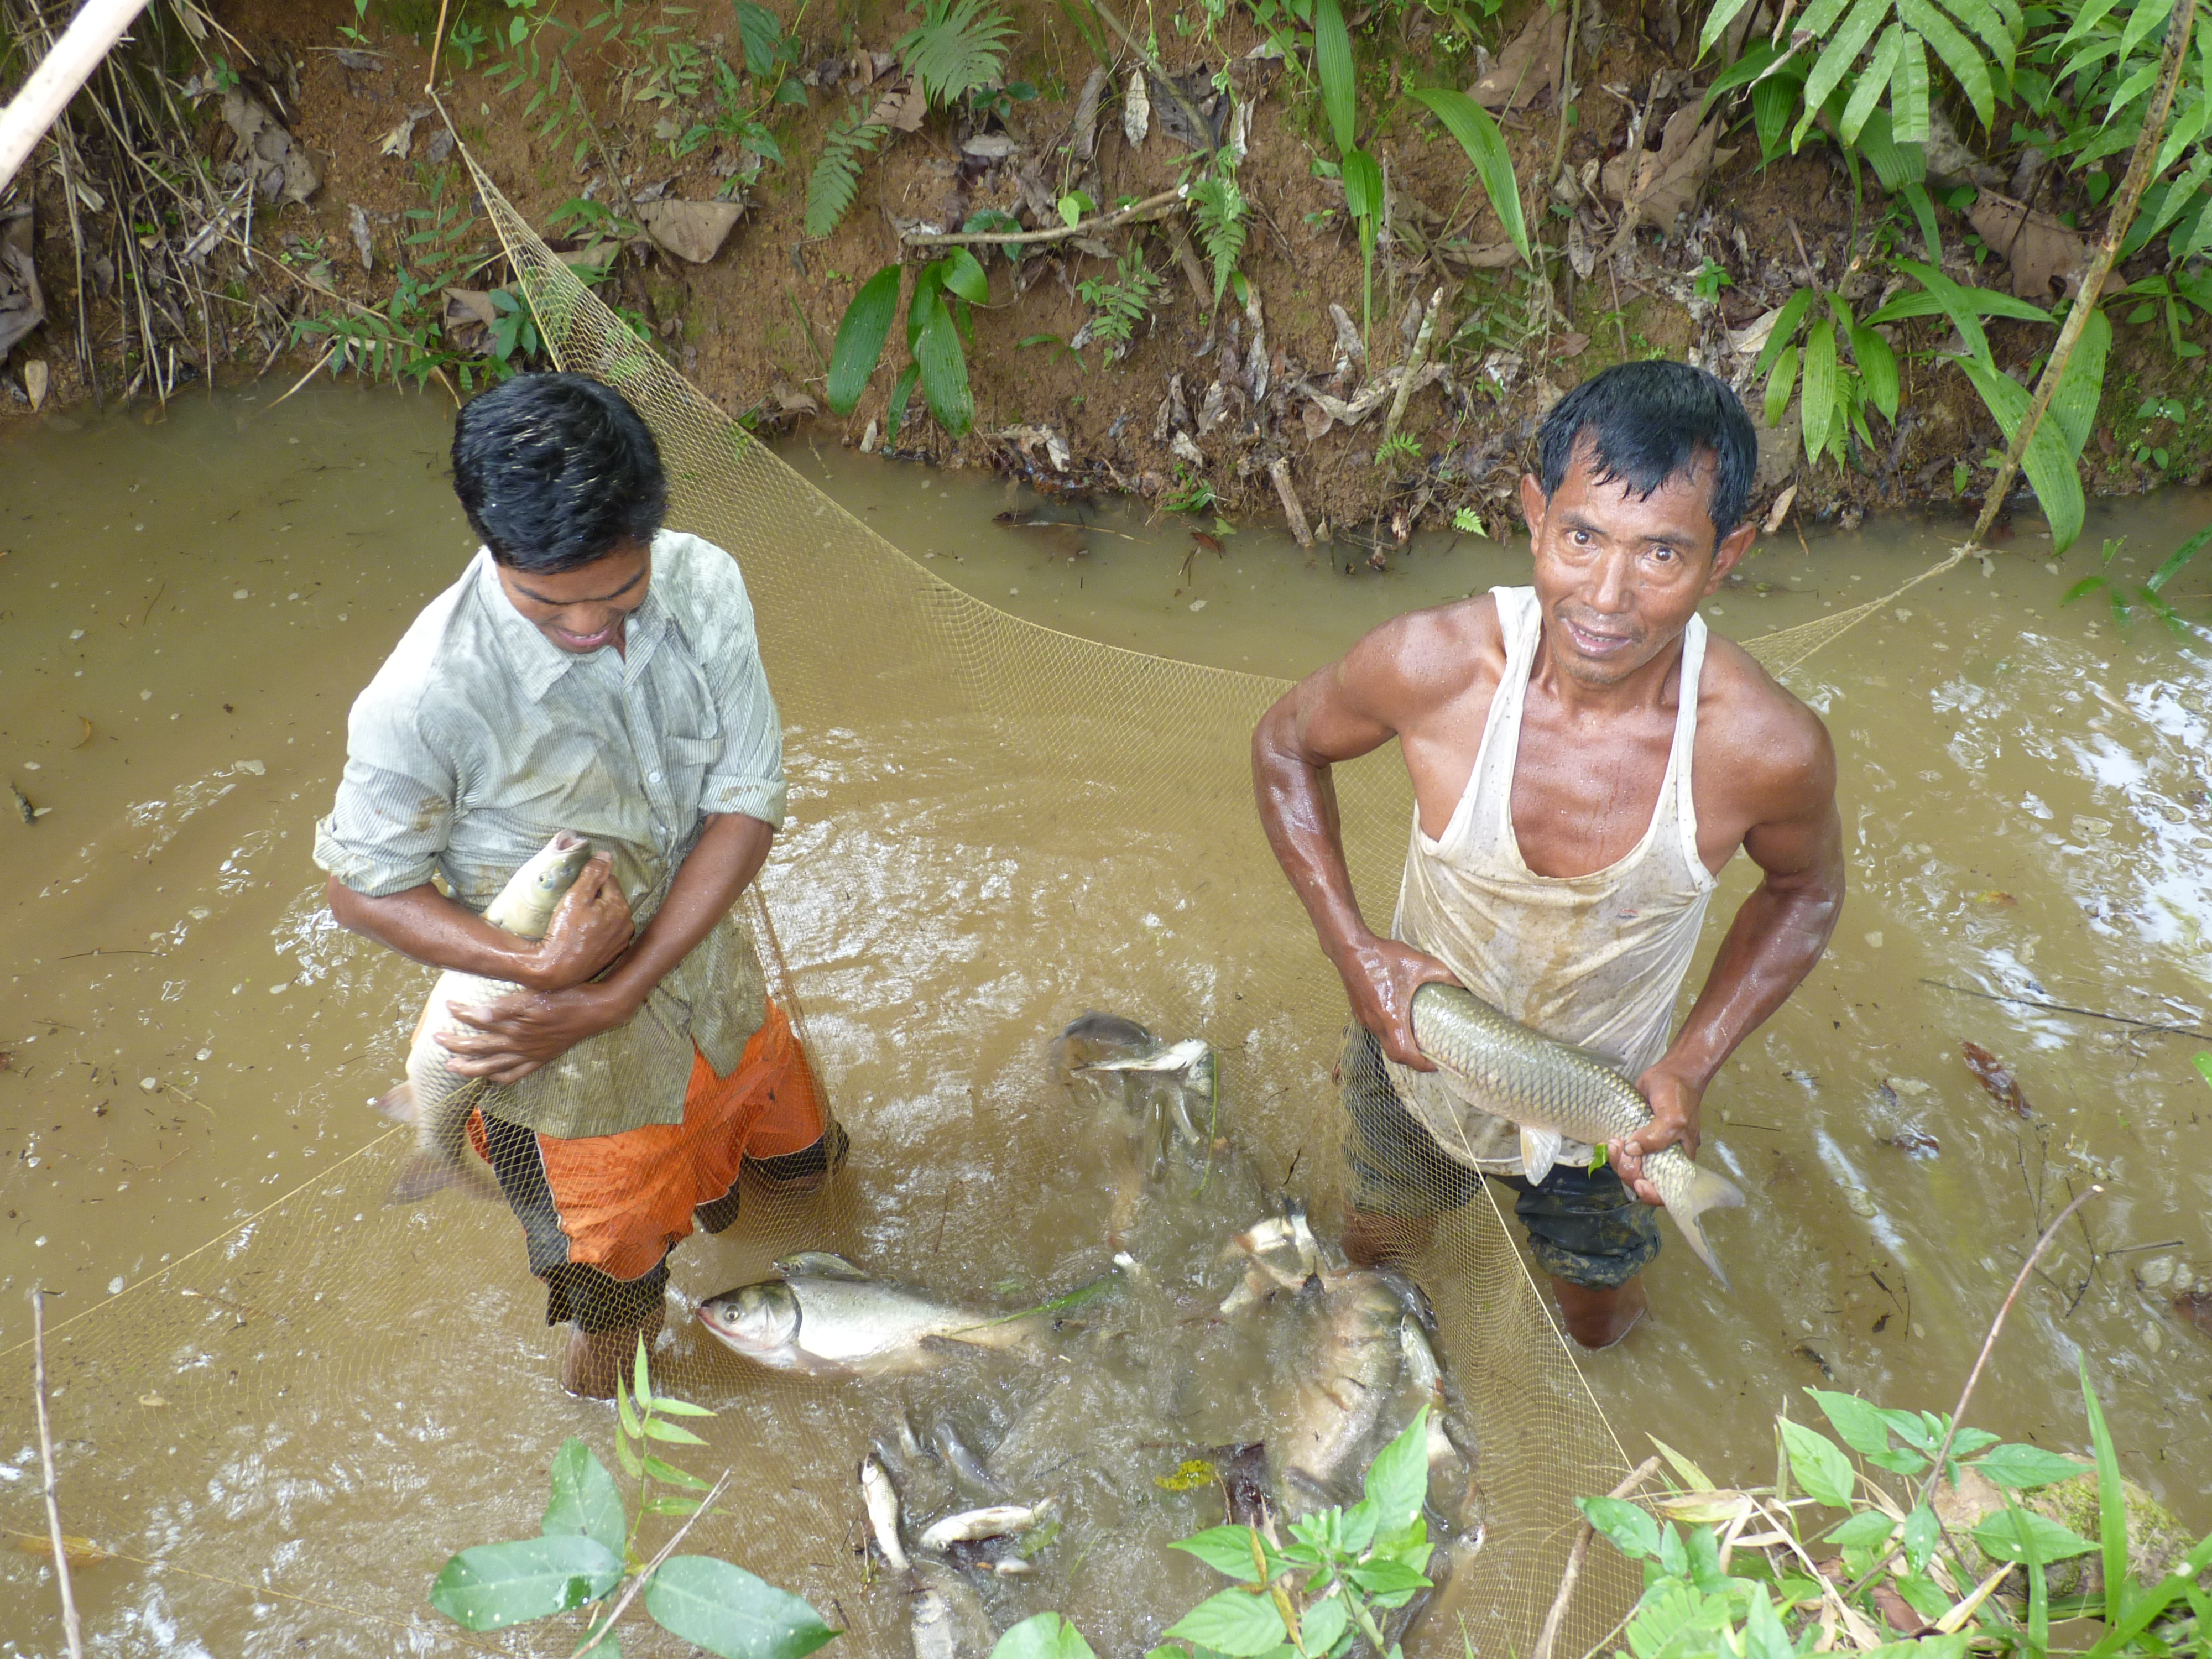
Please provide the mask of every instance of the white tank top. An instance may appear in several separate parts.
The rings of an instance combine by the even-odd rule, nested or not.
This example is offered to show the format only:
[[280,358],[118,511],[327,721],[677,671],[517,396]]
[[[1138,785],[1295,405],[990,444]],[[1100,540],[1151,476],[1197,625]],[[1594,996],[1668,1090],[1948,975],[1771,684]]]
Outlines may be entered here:
[[[1439,839],[1424,834],[1417,809],[1392,933],[1396,939],[1444,962],[1468,989],[1532,1029],[1599,1054],[1632,1080],[1665,1052],[1678,993],[1694,953],[1716,878],[1698,854],[1692,763],[1706,625],[1694,616],[1684,635],[1675,731],[1653,817],[1639,842],[1617,862],[1586,876],[1540,877],[1524,863],[1512,822],[1512,788],[1525,701],[1541,632],[1540,608],[1531,587],[1493,588],[1507,657],[1468,785]],[[1454,1160],[1498,1173],[1522,1172],[1518,1130],[1456,1095],[1445,1075],[1385,1062],[1402,1099]],[[1590,1149],[1566,1141],[1559,1160],[1588,1163]]]

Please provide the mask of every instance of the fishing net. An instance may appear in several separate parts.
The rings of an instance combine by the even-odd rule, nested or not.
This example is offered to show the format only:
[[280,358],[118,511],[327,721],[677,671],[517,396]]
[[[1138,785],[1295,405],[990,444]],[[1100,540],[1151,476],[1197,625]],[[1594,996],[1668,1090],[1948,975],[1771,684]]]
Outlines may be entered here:
[[[869,1565],[854,1466],[872,1439],[971,1443],[1014,1496],[1057,1496],[1064,1529],[1025,1577],[983,1586],[996,1624],[1057,1607],[1108,1654],[1136,1654],[1216,1583],[1164,1543],[1222,1518],[1218,1492],[1163,1479],[1255,1433],[1253,1406],[1285,1363],[1191,1309],[1221,1289],[1220,1239],[1292,1198],[1329,1238],[1344,1216],[1343,993],[1264,843],[1249,802],[1248,734],[1281,683],[1115,649],[1018,620],[939,580],[781,463],[696,392],[579,283],[479,170],[475,179],[558,361],[620,389],[655,432],[672,478],[671,523],[726,548],[743,568],[785,726],[794,810],[749,918],[774,1000],[791,1015],[854,1152],[819,1190],[739,1178],[734,1224],[673,1254],[680,1304],[764,1277],[791,1250],[838,1250],[875,1272],[993,1310],[1017,1309],[1097,1279],[1111,1246],[1125,1242],[1148,1272],[1088,1307],[1042,1361],[979,1356],[917,1378],[816,1381],[747,1365],[689,1328],[656,1355],[660,1385],[719,1410],[684,1462],[708,1476],[729,1468],[739,1500],[701,1521],[685,1547],[727,1556],[812,1600],[857,1655],[907,1651],[909,1592]],[[106,1651],[566,1651],[574,1632],[465,1636],[422,1605],[429,1577],[459,1547],[536,1532],[547,1462],[571,1434],[611,1462],[611,1414],[555,1388],[544,1297],[501,1206],[381,1203],[410,1140],[395,1129],[226,1233],[49,1334],[52,1402],[70,1531],[93,1538],[132,1576],[79,1581]],[[1455,1431],[1474,1460],[1450,1583],[1407,1640],[1411,1653],[1530,1653],[1575,1539],[1574,1498],[1613,1487],[1627,1465],[1486,1186],[1418,1154],[1390,1173],[1434,1223],[1402,1266],[1432,1304]],[[1046,1062],[1051,1034],[1091,1007],[1127,1013],[1164,1037],[1203,1036],[1218,1055],[1218,1139],[1131,1193],[1089,1106]],[[1412,802],[1401,764],[1389,751],[1337,770],[1351,869],[1371,917],[1391,906]],[[1595,1553],[1555,1648],[1578,1656],[1605,1638],[1638,1589],[1622,1563]],[[29,1434],[29,1354],[6,1353],[0,1419]],[[39,1494],[24,1480],[0,1489],[0,1526],[42,1536]],[[627,1652],[683,1651],[642,1625],[624,1626]],[[44,1585],[5,1624],[50,1629]],[[957,1500],[941,1485],[907,1492],[910,1514]],[[940,1478],[910,1458],[910,1489]]]

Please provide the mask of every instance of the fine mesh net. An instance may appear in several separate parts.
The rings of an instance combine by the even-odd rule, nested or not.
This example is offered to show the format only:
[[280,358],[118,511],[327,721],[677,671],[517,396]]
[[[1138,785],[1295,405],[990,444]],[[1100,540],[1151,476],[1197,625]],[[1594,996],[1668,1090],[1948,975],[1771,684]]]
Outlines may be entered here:
[[[815,1379],[749,1365],[686,1323],[655,1357],[659,1383],[719,1411],[681,1462],[708,1478],[732,1468],[736,1501],[701,1522],[685,1547],[726,1555],[812,1600],[858,1654],[908,1651],[912,1587],[869,1563],[855,1464],[874,1443],[898,1466],[910,1522],[982,1499],[968,1464],[1008,1498],[1054,1498],[1061,1530],[1019,1578],[973,1573],[969,1589],[997,1628],[1047,1607],[1066,1612],[1103,1654],[1136,1654],[1217,1581],[1163,1545],[1223,1517],[1218,1487],[1177,1491],[1163,1476],[1285,1430],[1333,1315],[1291,1298],[1231,1320],[1212,1313],[1237,1271],[1222,1241],[1293,1200],[1333,1239],[1347,1200],[1341,1095],[1377,1081],[1339,1066],[1345,999],[1261,836],[1249,802],[1247,738],[1280,683],[1114,649],[1017,620],[937,580],[742,433],[580,284],[479,171],[476,180],[559,361],[620,389],[653,428],[672,477],[672,523],[728,549],[744,573],[786,730],[794,808],[750,920],[769,977],[854,1150],[836,1173],[791,1166],[772,1136],[739,1169],[700,1172],[702,1197],[736,1186],[671,1261],[678,1304],[765,1278],[793,1250],[839,1251],[871,1272],[995,1316],[1097,1282],[1117,1246],[1137,1265],[1026,1352],[963,1352],[915,1375]],[[571,1434],[612,1462],[611,1413],[557,1389],[544,1295],[502,1205],[382,1203],[411,1139],[398,1128],[219,1238],[50,1334],[50,1365],[70,1529],[143,1567],[147,1588],[105,1608],[117,1651],[175,1651],[179,1631],[217,1650],[566,1652],[574,1632],[465,1636],[422,1607],[428,1578],[455,1548],[536,1531],[546,1464]],[[1627,1466],[1489,1192],[1447,1162],[1412,1154],[1392,1175],[1433,1230],[1408,1235],[1401,1272],[1427,1295],[1461,1462],[1433,1480],[1452,1576],[1407,1638],[1409,1653],[1529,1653],[1574,1540],[1574,1497],[1611,1488]],[[1200,1036],[1216,1052],[1202,1133],[1146,1139],[1121,1093],[1053,1069],[1051,1036],[1090,1008],[1125,1013],[1164,1040]],[[1388,751],[1336,771],[1351,870],[1370,916],[1390,904],[1412,803],[1401,764]],[[1601,1550],[1583,1577],[1555,1650],[1577,1656],[1601,1641],[1636,1594],[1631,1574]],[[0,1417],[28,1425],[27,1353],[6,1355]],[[0,1526],[43,1534],[36,1492],[0,1489]],[[641,1625],[624,1625],[627,1652],[684,1651]],[[1758,641],[1763,659],[1787,664],[1822,641]],[[635,1308],[580,1306],[586,1323],[619,1324]]]

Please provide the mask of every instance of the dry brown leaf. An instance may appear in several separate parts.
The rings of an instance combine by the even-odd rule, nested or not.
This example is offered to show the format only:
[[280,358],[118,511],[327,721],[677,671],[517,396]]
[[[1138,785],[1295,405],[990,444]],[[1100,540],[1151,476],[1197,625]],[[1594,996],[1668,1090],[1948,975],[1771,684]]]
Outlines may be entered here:
[[2011,1069],[1980,1045],[1969,1041],[1961,1044],[1963,1058],[1974,1076],[1996,1103],[2023,1119],[2032,1119],[2033,1114]]
[[1771,536],[1778,532],[1786,520],[1797,492],[1797,486],[1793,483],[1776,498],[1762,525],[1762,534]]
[[926,96],[918,82],[909,79],[902,81],[882,95],[870,114],[870,124],[889,125],[901,131],[915,131],[921,125],[927,109]]
[[50,376],[48,365],[43,360],[31,359],[25,362],[22,370],[26,393],[33,413],[38,411],[45,400],[48,389]]
[[[90,1567],[111,1559],[111,1553],[100,1548],[88,1538],[65,1534],[62,1540],[64,1557],[69,1566],[73,1569]],[[49,1560],[54,1556],[50,1537],[18,1534],[15,1540],[15,1547],[20,1553]]]
[[1518,109],[1533,101],[1539,94],[1557,85],[1564,60],[1568,15],[1565,8],[1555,10],[1540,10],[1523,30],[1499,55],[1491,70],[1475,82],[1467,94],[1487,109]]
[[445,305],[442,320],[448,325],[477,323],[489,329],[497,322],[497,313],[487,292],[447,289],[444,292]]
[[1472,269],[1504,269],[1520,264],[1521,257],[1517,248],[1508,240],[1471,246],[1462,242],[1439,245],[1436,252],[1448,261]]
[[2006,258],[2011,269],[2013,294],[2042,305],[2051,300],[2051,284],[2057,280],[2069,295],[2077,291],[2093,252],[2092,243],[2051,216],[1984,189],[1969,211],[1969,222],[1986,244]]
[[744,204],[732,202],[661,201],[638,204],[636,216],[654,244],[690,263],[702,264],[712,261],[744,213]]
[[72,749],[82,749],[92,741],[94,735],[94,729],[92,722],[87,718],[80,716],[82,732],[79,740],[72,745]]
[[1555,354],[1563,360],[1571,360],[1580,356],[1590,343],[1590,335],[1581,331],[1573,331],[1559,337]]
[[1605,191],[1631,209],[1634,221],[1670,234],[1677,217],[1693,207],[1698,193],[1716,166],[1732,156],[1735,151],[1716,149],[1721,125],[1716,121],[1699,125],[1698,106],[1686,105],[1668,119],[1657,153],[1644,152],[1634,157],[1634,173],[1630,172],[1631,157],[1626,152],[1607,164],[1601,177]]
[[302,144],[296,142],[261,103],[238,88],[234,88],[224,94],[222,114],[239,143],[234,160],[256,179],[256,191],[264,201],[283,198],[306,204],[319,187],[320,175]]

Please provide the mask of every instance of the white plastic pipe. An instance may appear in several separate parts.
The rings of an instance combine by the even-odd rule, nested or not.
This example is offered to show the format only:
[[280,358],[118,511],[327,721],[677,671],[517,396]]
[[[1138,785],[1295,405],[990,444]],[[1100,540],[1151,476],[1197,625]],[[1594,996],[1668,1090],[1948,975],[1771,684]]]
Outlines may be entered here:
[[148,0],[87,0],[54,47],[31,73],[14,99],[0,112],[0,191],[4,191],[29,154],[146,4]]

